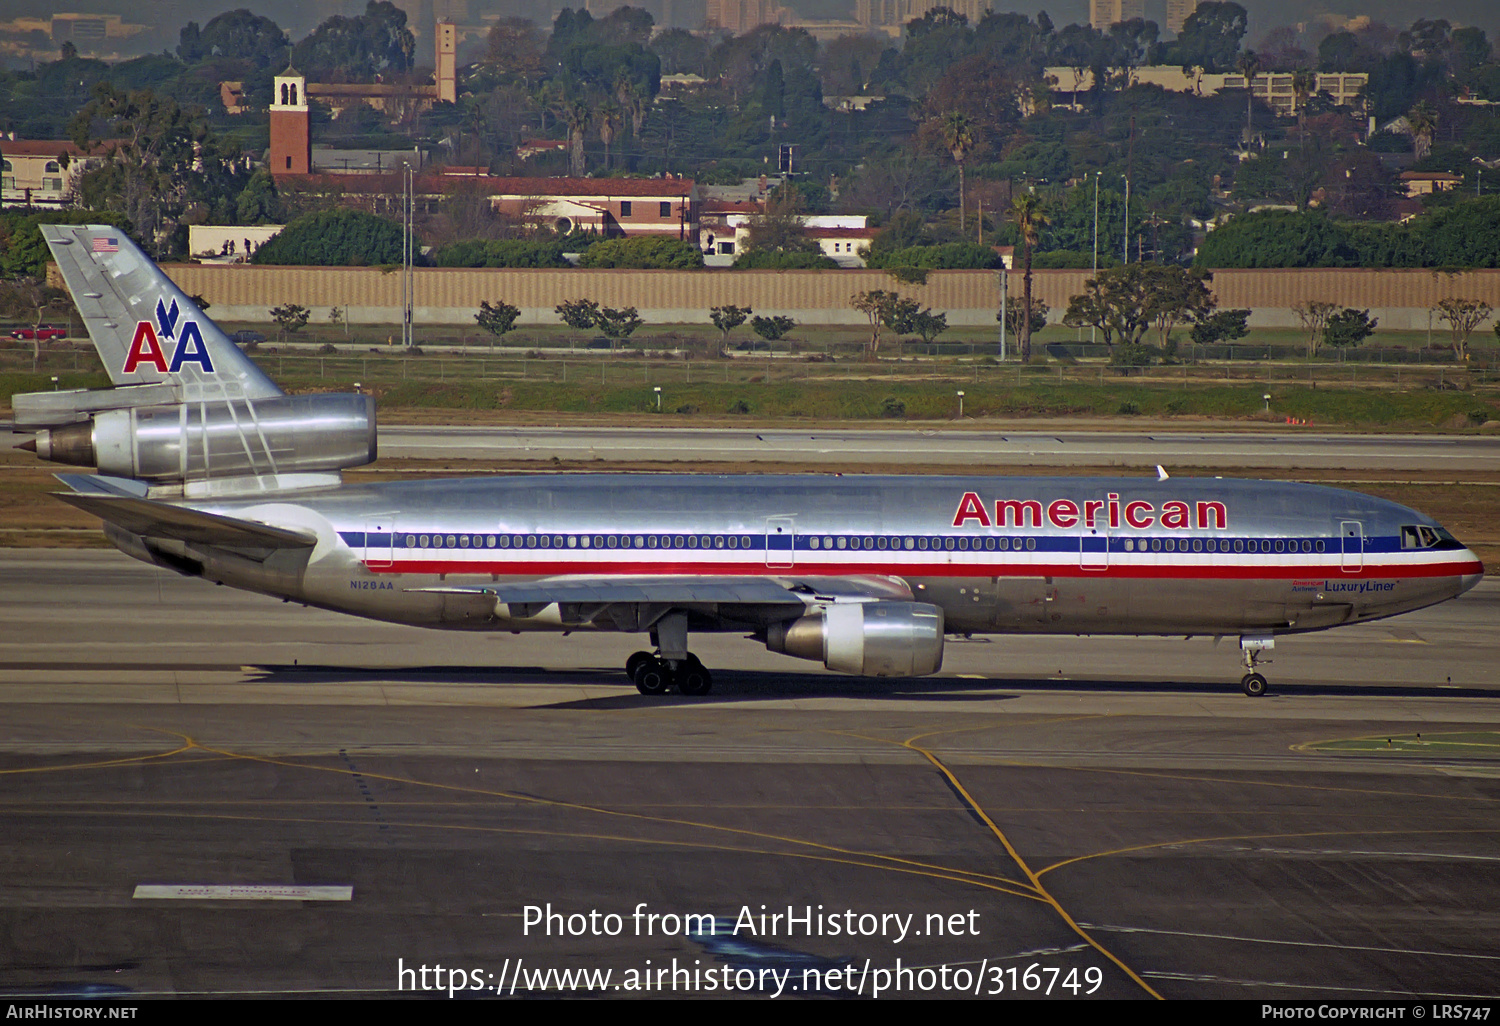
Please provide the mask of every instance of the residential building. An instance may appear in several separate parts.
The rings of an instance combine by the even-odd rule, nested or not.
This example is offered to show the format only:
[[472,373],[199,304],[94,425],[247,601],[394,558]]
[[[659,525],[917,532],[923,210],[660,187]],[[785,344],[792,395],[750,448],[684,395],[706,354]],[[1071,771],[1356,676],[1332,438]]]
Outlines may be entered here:
[[1427,172],[1407,171],[1401,173],[1399,177],[1408,197],[1416,197],[1459,187],[1464,182],[1462,176],[1445,172]]
[[103,155],[103,149],[87,153],[68,140],[21,140],[6,138],[0,140],[0,165],[3,169],[3,180],[0,184],[0,202],[5,206],[26,206],[61,209],[72,204],[77,179]]
[[[1240,73],[1190,75],[1179,66],[1157,65],[1129,69],[1133,83],[1153,84],[1172,92],[1194,92],[1208,97],[1225,90],[1244,90],[1246,78]],[[1046,68],[1044,74],[1053,91],[1053,104],[1081,106],[1084,94],[1093,88],[1093,77],[1090,69],[1063,66]],[[1264,100],[1283,116],[1296,115],[1297,99],[1291,73],[1260,73],[1251,80],[1251,88],[1255,97]],[[1367,73],[1319,73],[1316,77],[1316,92],[1327,94],[1338,106],[1354,106],[1368,83]]]

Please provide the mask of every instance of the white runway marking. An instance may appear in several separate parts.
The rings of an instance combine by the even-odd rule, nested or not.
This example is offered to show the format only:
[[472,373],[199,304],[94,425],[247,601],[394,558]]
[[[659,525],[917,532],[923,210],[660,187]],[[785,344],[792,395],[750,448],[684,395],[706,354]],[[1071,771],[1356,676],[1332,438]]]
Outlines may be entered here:
[[242,900],[352,901],[352,885],[308,886],[286,885],[156,885],[139,884],[133,894],[134,899]]

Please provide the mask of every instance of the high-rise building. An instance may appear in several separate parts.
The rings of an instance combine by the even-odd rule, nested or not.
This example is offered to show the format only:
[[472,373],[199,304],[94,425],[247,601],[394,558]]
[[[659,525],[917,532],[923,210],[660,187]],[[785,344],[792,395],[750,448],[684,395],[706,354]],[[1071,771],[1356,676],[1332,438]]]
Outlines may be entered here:
[[972,26],[992,9],[992,0],[856,0],[855,11],[856,21],[867,27],[897,26],[922,17],[936,7],[945,7],[965,17]]
[[1090,25],[1097,30],[1107,31],[1110,26],[1116,23],[1145,17],[1145,0],[1090,0]]
[[1169,31],[1175,34],[1180,33],[1187,18],[1194,13],[1199,5],[1199,0],[1166,0],[1166,26]]
[[735,34],[742,34],[762,24],[778,24],[790,19],[792,13],[772,0],[707,0],[707,19],[714,24]]

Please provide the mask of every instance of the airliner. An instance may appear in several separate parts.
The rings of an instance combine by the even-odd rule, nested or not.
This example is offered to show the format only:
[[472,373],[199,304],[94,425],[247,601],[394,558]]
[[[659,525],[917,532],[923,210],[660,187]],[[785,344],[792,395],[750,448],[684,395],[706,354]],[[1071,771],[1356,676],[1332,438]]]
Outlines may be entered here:
[[1484,572],[1478,557],[1439,524],[1416,510],[1355,492],[1302,484],[1168,476],[1078,477],[605,474],[506,474],[435,481],[347,484],[340,472],[376,460],[375,402],[369,394],[284,394],[118,228],[46,225],[42,232],[115,387],[16,395],[14,429],[35,435],[22,446],[46,460],[95,472],[59,474],[63,500],[100,518],[107,538],[124,553],[162,568],[295,602],[389,622],[468,631],[599,631],[646,635],[650,645],[626,659],[625,672],[642,694],[704,695],[712,674],[689,649],[693,633],[739,632],[779,652],[857,676],[918,676],[940,671],[946,637],[991,634],[1212,636],[1238,638],[1246,696],[1268,692],[1259,666],[1280,636],[1375,620],[1452,599],[1476,585]]

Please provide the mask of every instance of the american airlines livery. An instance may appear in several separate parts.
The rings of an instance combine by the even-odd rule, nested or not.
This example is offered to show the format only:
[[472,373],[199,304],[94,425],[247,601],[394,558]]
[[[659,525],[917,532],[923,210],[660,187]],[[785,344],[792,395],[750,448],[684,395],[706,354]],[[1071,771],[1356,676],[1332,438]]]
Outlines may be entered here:
[[45,237],[115,388],[15,395],[14,429],[36,434],[25,446],[47,461],[98,469],[96,474],[61,474],[64,500],[99,517],[112,544],[140,560],[193,576],[310,605],[392,622],[458,630],[645,633],[653,649],[630,655],[625,669],[641,693],[703,695],[711,674],[688,649],[691,632],[746,633],[772,650],[861,676],[925,675],[941,669],[945,635],[1027,633],[1233,636],[1241,643],[1246,695],[1263,695],[1268,683],[1256,667],[1277,636],[1372,620],[1450,600],[1477,584],[1484,570],[1475,555],[1430,517],[1387,501],[1328,487],[1235,480],[1171,478],[778,476],[526,474],[360,485],[343,484],[339,472],[376,459],[374,399],[364,394],[285,395],[129,240],[109,226],[48,226]]

